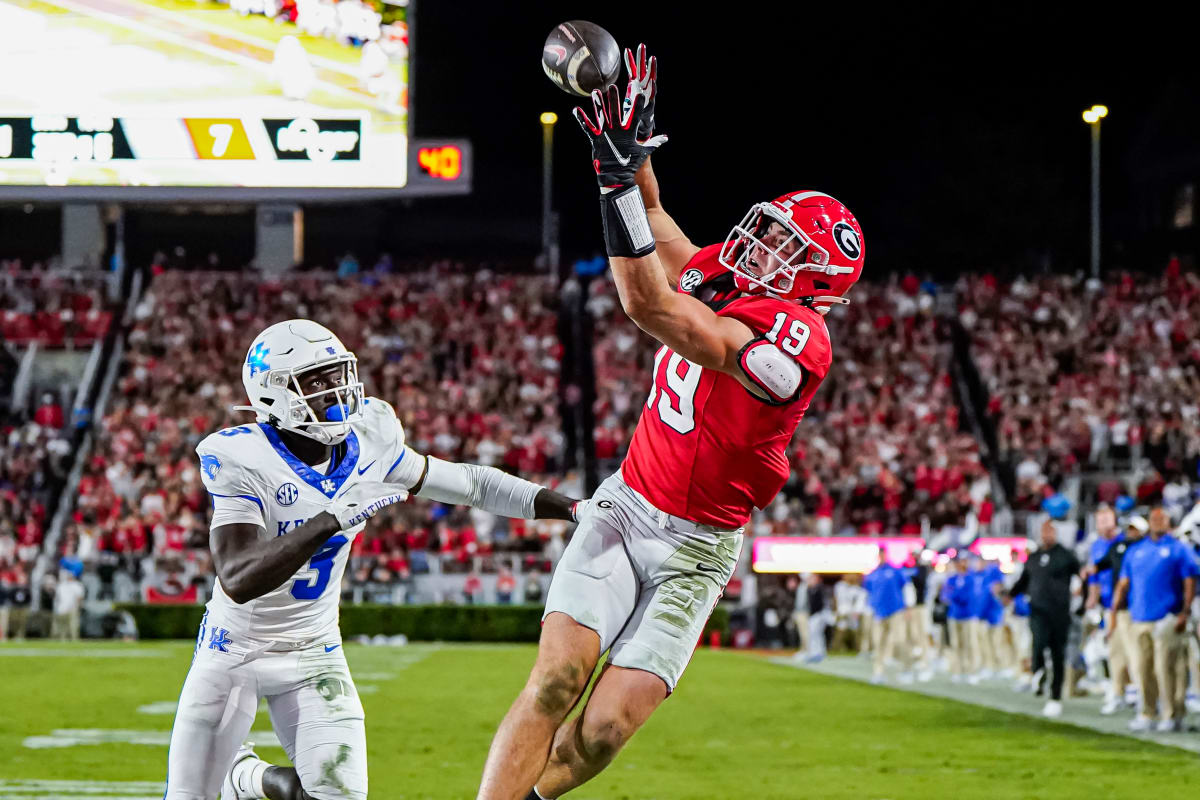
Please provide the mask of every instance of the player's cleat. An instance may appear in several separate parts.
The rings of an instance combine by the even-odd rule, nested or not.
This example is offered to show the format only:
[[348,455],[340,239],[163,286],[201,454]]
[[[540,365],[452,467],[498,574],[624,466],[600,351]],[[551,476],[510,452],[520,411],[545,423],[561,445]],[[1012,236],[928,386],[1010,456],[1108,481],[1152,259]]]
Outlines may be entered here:
[[924,669],[917,673],[917,680],[922,683],[930,682],[933,679],[934,675],[933,671],[929,669]]
[[1154,723],[1149,717],[1139,714],[1128,725],[1129,730],[1135,732],[1142,732],[1149,731],[1152,727]]
[[1015,682],[1013,686],[1013,692],[1025,692],[1030,690],[1032,685],[1032,676],[1023,673]]
[[221,800],[260,800],[263,796],[260,789],[252,788],[256,786],[261,787],[262,774],[269,765],[260,759],[253,750],[253,742],[245,742],[238,750],[231,768],[222,785]]
[[897,677],[897,683],[901,685],[912,685],[915,680],[912,672],[902,672]]
[[873,685],[884,685],[886,682],[885,676],[882,674],[873,674],[869,682]]
[[1122,707],[1122,702],[1114,697],[1107,697],[1100,709],[1100,714],[1107,716],[1117,713]]
[[955,684],[961,684],[964,679],[962,675],[957,673],[951,675],[951,682]]
[[1168,719],[1160,720],[1157,724],[1155,730],[1160,733],[1169,733],[1182,732],[1183,728],[1183,724],[1182,720]]
[[1061,716],[1063,710],[1061,702],[1053,700],[1049,700],[1044,706],[1042,710],[1042,715],[1047,718],[1057,718]]

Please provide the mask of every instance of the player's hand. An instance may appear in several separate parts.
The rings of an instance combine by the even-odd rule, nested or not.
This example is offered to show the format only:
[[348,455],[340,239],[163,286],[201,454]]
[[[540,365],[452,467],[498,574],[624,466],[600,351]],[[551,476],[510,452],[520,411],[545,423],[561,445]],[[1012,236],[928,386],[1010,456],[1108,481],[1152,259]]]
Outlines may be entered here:
[[647,57],[647,51],[644,44],[638,44],[636,55],[628,47],[624,51],[624,61],[629,78],[622,107],[622,114],[626,113],[633,105],[635,98],[639,95],[645,96],[646,100],[637,119],[635,130],[640,137],[649,138],[653,133],[655,122],[654,114],[655,110],[657,71],[657,62],[655,57]]
[[1186,630],[1189,619],[1187,612],[1181,612],[1177,617],[1174,629],[1177,634],[1183,634]]
[[597,90],[592,93],[593,113],[592,117],[581,107],[575,107],[573,115],[591,142],[593,162],[602,194],[634,185],[634,176],[638,169],[655,149],[668,140],[665,135],[650,136],[641,134],[637,123],[645,114],[649,100],[640,90],[632,99],[630,107],[622,113],[622,101],[619,90],[614,84],[605,91]]
[[328,511],[336,518],[340,530],[345,531],[361,524],[387,506],[404,501],[408,496],[408,491],[392,483],[368,481],[358,483],[331,502]]

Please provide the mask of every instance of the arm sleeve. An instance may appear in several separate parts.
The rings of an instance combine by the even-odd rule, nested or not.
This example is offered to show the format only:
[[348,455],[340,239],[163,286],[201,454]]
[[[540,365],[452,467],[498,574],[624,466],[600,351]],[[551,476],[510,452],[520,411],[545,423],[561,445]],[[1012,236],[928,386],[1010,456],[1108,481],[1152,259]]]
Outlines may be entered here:
[[426,457],[407,446],[402,446],[398,456],[385,474],[384,481],[390,483],[397,483],[407,489],[411,489],[420,479],[426,468]]
[[497,515],[513,518],[535,519],[534,500],[543,487],[526,480],[509,475],[493,467],[447,462],[427,456],[428,468],[425,481],[416,496],[451,504],[472,506]]

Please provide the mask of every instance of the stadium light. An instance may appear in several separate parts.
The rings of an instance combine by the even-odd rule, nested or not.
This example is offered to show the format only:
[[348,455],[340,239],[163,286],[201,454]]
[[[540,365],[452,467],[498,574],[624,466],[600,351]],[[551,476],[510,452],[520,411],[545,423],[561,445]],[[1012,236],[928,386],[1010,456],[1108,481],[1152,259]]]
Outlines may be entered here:
[[543,181],[542,204],[542,253],[546,267],[552,275],[557,273],[558,263],[558,249],[554,230],[555,226],[552,205],[553,155],[554,127],[559,117],[553,110],[540,113],[543,137]]
[[1091,128],[1092,150],[1091,193],[1091,271],[1093,278],[1099,278],[1100,260],[1100,120],[1107,116],[1108,110],[1105,105],[1096,104],[1082,113],[1083,119]]

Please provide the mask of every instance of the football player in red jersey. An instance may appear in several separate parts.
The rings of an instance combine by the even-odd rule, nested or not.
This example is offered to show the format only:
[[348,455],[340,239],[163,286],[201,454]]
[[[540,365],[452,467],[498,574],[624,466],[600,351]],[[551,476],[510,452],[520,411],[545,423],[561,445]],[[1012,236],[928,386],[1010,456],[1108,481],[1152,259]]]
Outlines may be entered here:
[[[556,799],[600,772],[677,684],[712,609],[737,565],[744,527],[754,509],[767,506],[790,474],[785,449],[832,361],[824,315],[832,304],[848,302],[844,296],[862,272],[864,249],[861,228],[851,212],[828,194],[804,190],[753,206],[723,244],[695,247],[662,208],[648,156],[666,137],[652,136],[657,67],[640,46],[637,55],[624,53],[630,80],[623,103],[617,88],[593,95],[594,116],[577,108],[574,114],[589,137],[600,186],[605,240],[621,302],[630,319],[664,345],[656,355],[652,386],[624,463],[593,495],[555,572],[547,600],[537,660],[526,685],[501,724],[491,746],[478,797],[487,800]],[[609,656],[581,715],[563,723],[585,689],[602,652]]]

